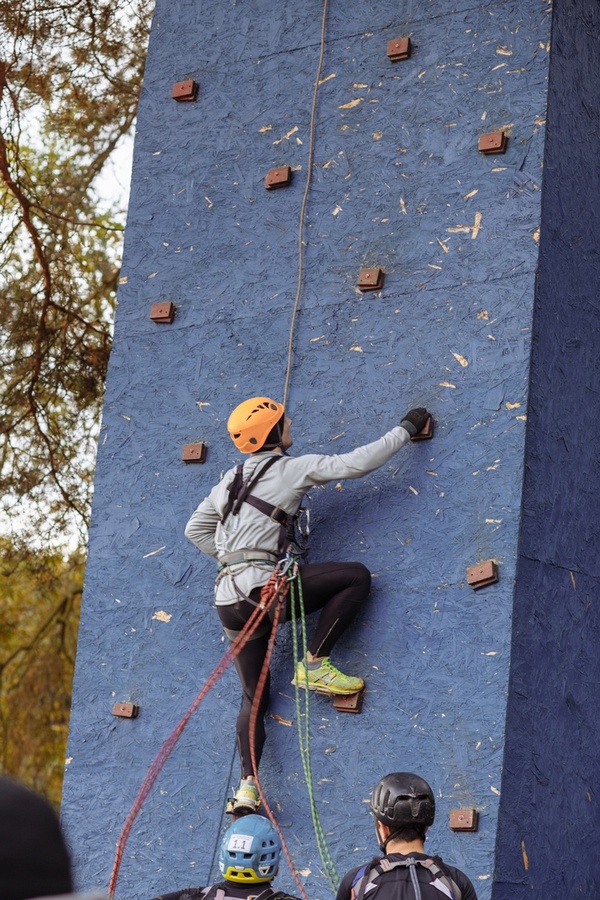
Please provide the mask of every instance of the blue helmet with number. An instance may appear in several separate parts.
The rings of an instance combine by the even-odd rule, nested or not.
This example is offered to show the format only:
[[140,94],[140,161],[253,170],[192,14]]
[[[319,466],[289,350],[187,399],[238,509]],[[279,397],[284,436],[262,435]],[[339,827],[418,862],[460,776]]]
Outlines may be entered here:
[[226,880],[238,883],[256,883],[269,881],[274,878],[278,870],[282,846],[278,833],[268,818],[259,815],[251,814],[242,817],[231,825],[224,834],[219,857],[219,869]]

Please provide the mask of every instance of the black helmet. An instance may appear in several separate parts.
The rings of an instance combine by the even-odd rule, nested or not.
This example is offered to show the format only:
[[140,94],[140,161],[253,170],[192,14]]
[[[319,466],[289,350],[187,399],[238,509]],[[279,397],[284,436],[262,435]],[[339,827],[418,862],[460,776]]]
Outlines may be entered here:
[[427,827],[433,824],[435,816],[435,800],[431,787],[423,778],[408,772],[386,774],[376,785],[371,796],[370,807],[376,819],[394,829],[413,826]]

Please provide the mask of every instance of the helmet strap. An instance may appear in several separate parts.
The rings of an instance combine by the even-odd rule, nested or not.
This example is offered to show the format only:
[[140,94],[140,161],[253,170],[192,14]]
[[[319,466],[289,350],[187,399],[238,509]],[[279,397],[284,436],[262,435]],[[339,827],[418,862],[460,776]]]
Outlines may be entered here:
[[285,412],[270,432],[269,437],[272,436],[274,431],[276,430],[276,439],[262,445],[262,447],[257,452],[261,452],[267,450],[273,450],[281,447],[283,436],[283,426],[285,419]]
[[394,839],[402,830],[402,828],[397,828],[389,834],[385,840],[379,845],[381,852],[385,855],[387,852],[387,847],[388,843]]
[[[383,842],[379,843],[380,850],[385,856],[387,853],[387,846],[392,841],[407,828],[412,828],[419,831],[422,831],[422,839],[424,843],[426,839],[425,829],[423,829],[419,826],[414,824],[410,825],[403,825],[390,832]],[[379,838],[379,831],[378,836]]]

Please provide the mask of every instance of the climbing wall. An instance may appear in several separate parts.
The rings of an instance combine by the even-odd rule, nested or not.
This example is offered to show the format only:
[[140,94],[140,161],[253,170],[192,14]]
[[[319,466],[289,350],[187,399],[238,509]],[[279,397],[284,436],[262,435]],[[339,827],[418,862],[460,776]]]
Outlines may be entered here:
[[[313,0],[295,6],[267,0],[157,0],[141,97],[123,267],[101,435],[64,791],[63,818],[74,853],[80,887],[105,886],[109,881],[119,834],[155,755],[203,686],[226,649],[211,596],[216,564],[198,552],[182,535],[189,515],[225,470],[239,460],[224,427],[233,406],[259,392],[280,398],[289,372],[288,412],[294,420],[294,452],[344,452],[384,434],[413,405],[425,405],[435,416],[435,438],[406,447],[385,467],[363,480],[317,488],[311,496],[311,561],[357,559],[374,574],[371,601],[336,649],[333,662],[368,682],[361,715],[338,713],[324,697],[311,696],[311,759],[315,802],[339,876],[377,850],[367,803],[372,786],[388,770],[416,770],[433,784],[439,806],[430,846],[470,875],[482,900],[491,898],[501,787],[523,473],[535,275],[538,253],[551,11],[545,0],[391,2],[342,2]],[[215,879],[225,799],[239,777],[234,735],[239,696],[236,674],[228,670],[192,717],[137,816],[123,855],[116,896],[133,900]],[[298,715],[290,682],[292,641],[289,624],[279,634],[272,671],[273,692],[261,778],[308,896],[323,899],[333,893],[317,849],[296,729]],[[450,831],[450,813],[465,808],[480,813],[477,832]],[[466,570],[492,562],[500,580],[474,591]],[[264,188],[268,172],[290,166],[290,184],[275,191]],[[387,55],[389,43],[410,35],[410,57],[393,62]],[[380,270],[378,290],[359,289],[364,268]],[[480,152],[480,136],[500,133],[500,153]],[[285,864],[278,886],[299,893]],[[205,462],[181,459],[202,441]],[[302,243],[302,274],[297,315],[293,314]],[[315,156],[306,194],[310,147]]]

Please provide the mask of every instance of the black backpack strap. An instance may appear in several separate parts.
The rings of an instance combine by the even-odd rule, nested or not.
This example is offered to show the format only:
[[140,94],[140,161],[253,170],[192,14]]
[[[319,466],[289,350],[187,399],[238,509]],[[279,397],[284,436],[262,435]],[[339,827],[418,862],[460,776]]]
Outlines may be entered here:
[[221,521],[222,525],[230,514],[237,515],[243,503],[246,502],[280,525],[280,536],[277,549],[280,554],[284,553],[288,540],[288,531],[294,520],[282,509],[258,497],[253,496],[251,492],[259,481],[272,466],[283,457],[278,454],[268,458],[262,467],[257,467],[252,475],[244,481],[243,474],[243,464],[236,467],[233,479],[228,489],[229,494],[227,503]]
[[239,464],[235,469],[233,478],[228,488],[228,500],[222,517],[221,518],[221,524],[223,524],[231,512],[236,498],[243,485],[243,464]]
[[243,473],[243,464],[238,465],[235,470],[233,479],[228,489],[229,493],[228,501],[221,519],[222,525],[229,514],[237,514],[242,504],[247,498],[257,483],[273,464],[283,457],[279,455],[274,455],[268,458],[263,466],[257,468],[251,476],[244,480]]
[[281,508],[273,505],[257,497],[251,495],[245,497],[245,501],[255,508],[262,512],[277,523],[287,528],[288,522],[288,514]]
[[368,864],[362,867],[355,875],[353,883],[351,887],[351,900],[363,900],[367,887],[372,879],[383,873],[383,869],[378,863],[374,865]]
[[241,506],[246,500],[258,482],[266,473],[271,467],[275,463],[283,457],[280,455],[273,455],[267,459],[264,465],[255,469],[253,475],[246,481],[236,497],[232,511],[234,515],[238,513]]
[[[233,478],[228,488],[228,500],[221,521],[222,525],[230,514],[237,515],[243,502],[247,501],[249,495],[257,483],[273,464],[282,457],[278,455],[274,455],[267,460],[262,468],[258,467],[248,479],[244,480],[243,469],[243,464],[239,464],[235,469]],[[267,515],[271,515],[271,510],[276,508],[266,504],[269,508]]]
[[[202,896],[202,900],[240,900],[238,898],[228,895],[222,886],[214,885],[205,889]],[[273,900],[273,890],[269,887],[257,894],[248,893],[247,900]],[[281,897],[288,895],[278,894],[274,896]]]
[[[439,881],[448,889],[453,900],[462,900],[462,893],[458,885],[451,876],[438,865],[434,859],[429,858],[425,860],[420,860],[421,864],[429,870],[434,877],[432,882]],[[437,887],[434,882],[433,886]]]
[[[357,872],[351,890],[351,900],[363,900],[368,887],[379,875],[398,867],[411,868],[411,879],[415,885],[414,866],[420,865],[427,869],[432,878],[431,885],[451,900],[462,900],[462,893],[459,887],[453,879],[441,869],[439,865],[431,858],[425,860],[414,857],[409,857],[404,860],[390,860],[385,858],[373,865],[364,867]],[[372,890],[376,890],[380,885],[372,885]],[[415,891],[419,890],[419,897],[420,891],[417,884]]]

